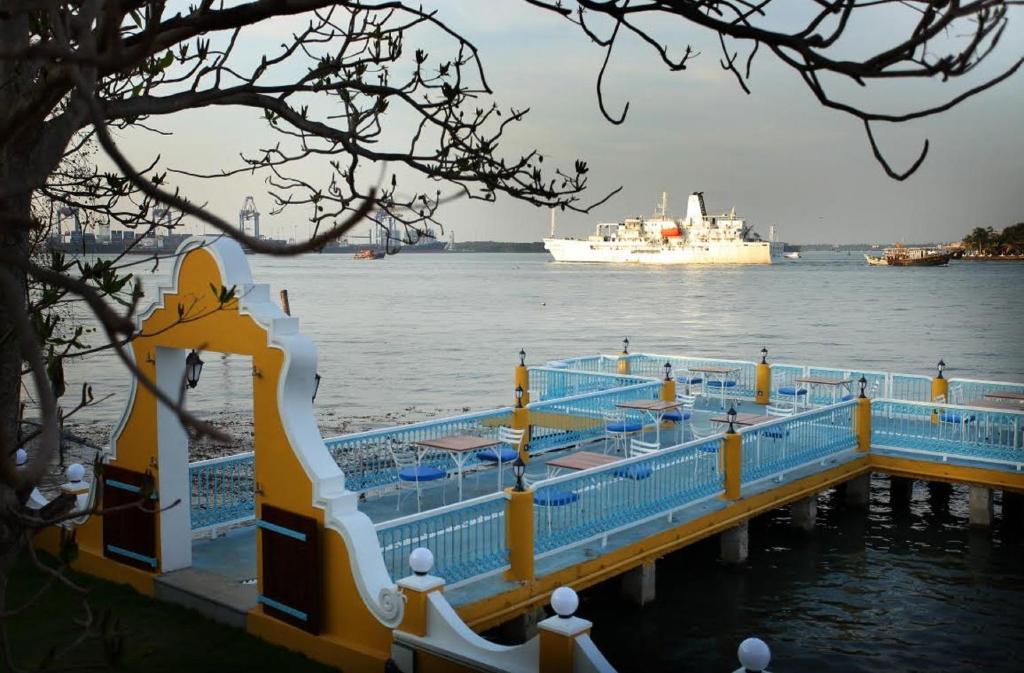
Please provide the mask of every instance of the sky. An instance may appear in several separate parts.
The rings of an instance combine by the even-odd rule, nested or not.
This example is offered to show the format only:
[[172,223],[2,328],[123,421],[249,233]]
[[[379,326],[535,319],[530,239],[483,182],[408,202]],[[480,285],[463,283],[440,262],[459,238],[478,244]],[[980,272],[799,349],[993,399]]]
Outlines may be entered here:
[[[603,88],[610,111],[631,103],[626,123],[616,127],[601,117],[594,86],[603,55],[577,27],[519,0],[426,0],[424,4],[477,44],[495,100],[503,107],[531,108],[530,114],[509,132],[503,148],[511,157],[532,146],[543,152],[546,166],[584,159],[590,167],[590,187],[584,201],[597,201],[619,185],[623,191],[589,213],[558,212],[556,229],[561,236],[587,236],[596,223],[652,213],[663,191],[668,193],[670,212],[682,216],[688,192],[703,191],[710,212],[735,210],[764,236],[773,224],[780,239],[792,243],[956,241],[975,226],[1004,227],[1024,220],[1024,71],[939,117],[878,128],[875,135],[895,168],[910,165],[927,137],[931,150],[919,172],[903,183],[888,178],[873,157],[859,120],[821,107],[795,74],[764,49],[755,60],[748,96],[720,66],[716,36],[686,24],[660,26],[659,38],[675,46],[691,44],[701,52],[686,71],[670,73],[650,49],[633,38],[615,46]],[[237,165],[238,153],[277,142],[254,110],[216,109],[181,114],[159,120],[159,126],[176,134],[170,138],[132,132],[120,140],[137,165],[159,153],[165,166],[204,171]],[[444,206],[439,219],[457,240],[538,241],[549,232],[549,211],[500,197],[496,203],[457,201]],[[1017,11],[988,67],[963,83],[896,83],[861,91],[842,89],[873,109],[901,111],[952,96],[1024,55],[1024,11]],[[178,179],[186,194],[233,222],[246,195],[253,195],[262,214],[262,232],[285,239],[307,233],[306,210],[272,216],[266,183],[258,176],[243,175],[217,181]],[[889,9],[871,14],[850,32],[860,47],[881,45],[898,33],[905,15]],[[301,20],[277,20],[260,26],[240,42],[240,56],[251,59],[276,46]],[[298,170],[306,178],[326,185],[326,170],[312,162]],[[775,20],[784,26],[804,3],[786,0]],[[432,54],[444,52],[436,34],[416,36]],[[387,120],[401,133],[402,117],[396,113]]]

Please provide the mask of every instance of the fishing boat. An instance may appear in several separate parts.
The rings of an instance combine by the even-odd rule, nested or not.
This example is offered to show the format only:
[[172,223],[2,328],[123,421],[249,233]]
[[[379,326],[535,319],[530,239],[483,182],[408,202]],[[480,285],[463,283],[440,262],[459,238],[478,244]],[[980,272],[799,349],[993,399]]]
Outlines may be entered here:
[[375,260],[385,258],[385,252],[371,249],[363,249],[353,255],[353,259],[360,260]]
[[596,224],[595,234],[583,239],[554,237],[554,221],[551,236],[544,239],[544,245],[557,262],[630,263],[650,265],[707,264],[769,264],[782,257],[784,243],[762,240],[742,218],[736,216],[735,212],[713,216],[707,213],[702,192],[693,192],[688,198],[685,218],[669,217],[667,195],[663,192],[660,206],[651,218],[633,217],[620,222]]
[[876,266],[940,266],[948,264],[952,256],[950,252],[930,248],[916,247],[906,247],[898,242],[894,247],[885,249],[881,258],[865,254],[865,258],[869,265]]

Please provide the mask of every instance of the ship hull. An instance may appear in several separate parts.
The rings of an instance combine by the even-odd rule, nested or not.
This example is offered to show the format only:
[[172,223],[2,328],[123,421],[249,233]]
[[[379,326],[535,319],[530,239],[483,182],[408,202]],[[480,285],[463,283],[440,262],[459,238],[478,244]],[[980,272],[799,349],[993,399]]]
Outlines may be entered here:
[[783,242],[772,243],[760,241],[726,242],[712,242],[683,246],[643,246],[620,241],[597,241],[545,238],[543,244],[557,262],[621,264],[667,265],[725,264],[770,264],[783,256]]

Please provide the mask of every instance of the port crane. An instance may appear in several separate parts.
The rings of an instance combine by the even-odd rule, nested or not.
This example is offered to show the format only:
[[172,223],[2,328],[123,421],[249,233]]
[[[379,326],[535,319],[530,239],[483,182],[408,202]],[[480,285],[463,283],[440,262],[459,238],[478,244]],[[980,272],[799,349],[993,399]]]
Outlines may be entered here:
[[256,239],[260,238],[260,230],[259,226],[260,220],[260,214],[255,205],[254,198],[251,194],[245,197],[241,210],[239,212],[239,228],[242,233],[246,233],[246,223],[251,219],[253,223],[252,234]]
[[62,222],[65,217],[72,218],[74,221],[75,227],[74,231],[77,236],[80,237],[82,233],[81,223],[79,216],[79,209],[76,207],[71,207],[65,206],[58,209],[57,214],[57,237],[60,238],[63,236],[62,226]]

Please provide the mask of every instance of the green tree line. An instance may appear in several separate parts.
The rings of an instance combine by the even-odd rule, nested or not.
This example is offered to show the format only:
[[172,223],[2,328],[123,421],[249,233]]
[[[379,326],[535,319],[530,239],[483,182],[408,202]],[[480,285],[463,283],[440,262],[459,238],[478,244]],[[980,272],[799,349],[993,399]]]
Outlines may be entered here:
[[977,227],[969,234],[963,238],[963,244],[970,251],[975,251],[979,254],[988,255],[1001,255],[1024,254],[1024,222],[1020,222],[1003,229],[999,234],[991,227]]

